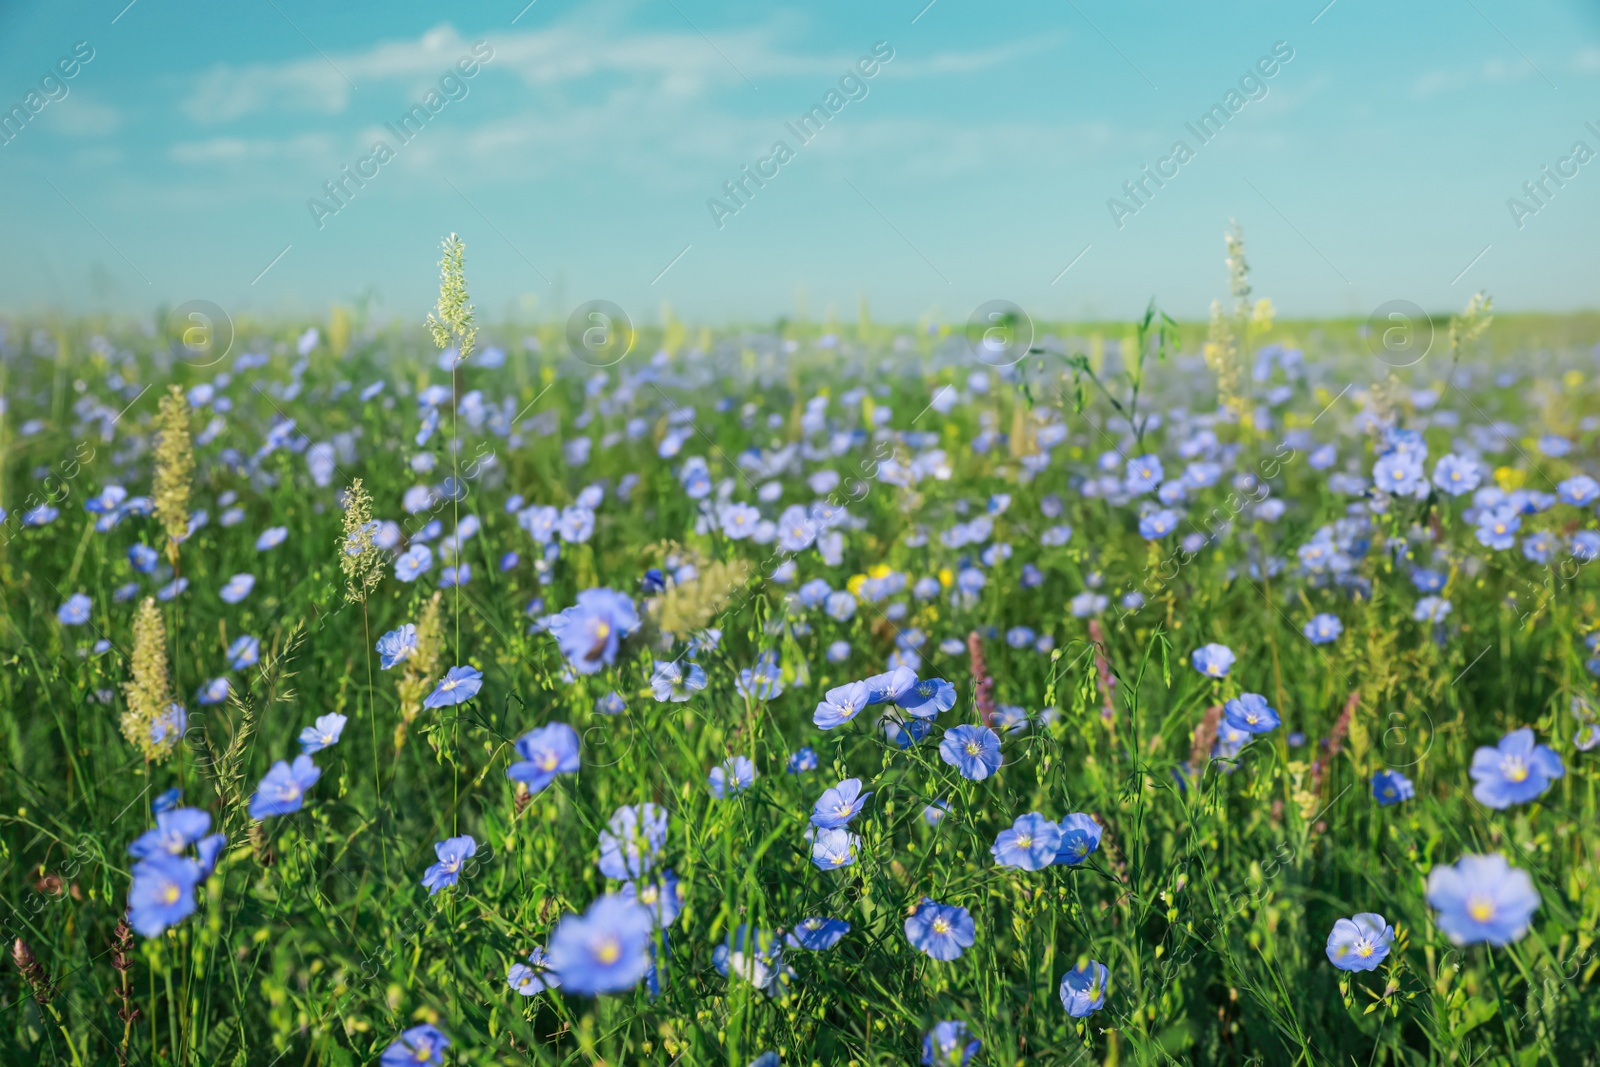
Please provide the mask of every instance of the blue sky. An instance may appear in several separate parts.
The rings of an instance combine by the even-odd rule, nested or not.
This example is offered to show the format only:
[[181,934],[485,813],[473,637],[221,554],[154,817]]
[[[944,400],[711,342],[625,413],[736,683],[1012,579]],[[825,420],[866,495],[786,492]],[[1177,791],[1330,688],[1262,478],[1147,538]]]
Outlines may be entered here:
[[[438,238],[454,229],[467,240],[472,291],[483,314],[558,315],[587,298],[612,299],[642,322],[657,321],[663,300],[691,321],[766,321],[798,310],[852,320],[863,293],[876,319],[961,321],[983,300],[1011,299],[1038,317],[1134,317],[1152,295],[1177,317],[1197,318],[1223,289],[1222,234],[1231,217],[1244,227],[1257,288],[1287,314],[1365,314],[1390,298],[1448,310],[1487,287],[1505,310],[1593,307],[1600,219],[1600,161],[1577,162],[1576,141],[1600,154],[1600,4],[1545,0],[1350,0],[1203,4],[1099,0],[740,3],[713,1],[423,3],[67,1],[0,4],[0,110],[23,109],[0,148],[0,309],[143,310],[203,298],[237,313],[315,313],[370,293],[380,314],[421,319],[434,294]],[[891,51],[807,143],[786,126],[826,98],[874,47]],[[491,57],[458,82],[409,142],[388,128],[476,50]],[[772,176],[734,214],[707,206],[747,164]],[[341,206],[323,191],[348,165],[372,174]],[[1148,165],[1172,176],[1135,202],[1122,191]],[[1570,174],[1536,203],[1522,191],[1547,165]],[[69,78],[40,84],[82,41],[94,52]],[[1216,104],[1228,118],[1205,144],[1188,128]],[[1193,157],[1164,163],[1182,139]]]

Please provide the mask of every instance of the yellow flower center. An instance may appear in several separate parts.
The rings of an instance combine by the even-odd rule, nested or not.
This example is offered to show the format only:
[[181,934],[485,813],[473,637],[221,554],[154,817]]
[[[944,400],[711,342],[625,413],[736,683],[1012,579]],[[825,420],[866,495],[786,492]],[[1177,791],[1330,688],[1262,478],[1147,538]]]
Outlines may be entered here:
[[936,920],[930,925],[934,933],[942,935],[950,932],[950,927],[948,922],[942,918]]
[[1030,835],[1023,834],[1016,837],[1016,845],[1020,848],[1025,849],[1031,847],[1032,839]]
[[620,958],[622,953],[621,946],[618,940],[614,938],[608,938],[600,943],[595,950],[595,957],[603,964],[614,964]]
[[171,904],[176,902],[179,898],[181,894],[179,887],[175,884],[169,884],[162,893],[164,903]]
[[981,747],[977,742],[969,741],[965,747],[967,754],[972,755],[978,755],[981,751]]
[[1479,896],[1470,899],[1468,903],[1468,912],[1473,919],[1478,922],[1486,922],[1493,918],[1495,911],[1495,905],[1493,901],[1487,898]]
[[1508,780],[1515,783],[1521,783],[1529,777],[1529,769],[1520,757],[1512,756],[1505,758],[1502,762],[1503,772]]

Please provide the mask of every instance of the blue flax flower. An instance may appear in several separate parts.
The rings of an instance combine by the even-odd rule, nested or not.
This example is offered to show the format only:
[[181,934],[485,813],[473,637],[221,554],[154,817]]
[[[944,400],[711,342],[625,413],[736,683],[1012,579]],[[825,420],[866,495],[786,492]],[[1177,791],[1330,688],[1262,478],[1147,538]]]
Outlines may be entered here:
[[1503,550],[1511,548],[1515,542],[1515,534],[1521,526],[1521,518],[1513,508],[1508,507],[1484,508],[1479,514],[1476,535],[1481,544],[1496,550]]
[[1085,1018],[1101,1008],[1105,1000],[1109,975],[1107,966],[1093,960],[1087,960],[1063,976],[1059,989],[1059,995],[1068,1014],[1074,1018]]
[[226,834],[221,833],[214,833],[202,838],[195,843],[196,852],[201,870],[201,877],[202,881],[209,877],[215,868],[218,859],[227,840]]
[[1453,605],[1449,599],[1436,596],[1427,596],[1422,598],[1414,605],[1413,614],[1413,620],[1420,622],[1432,622],[1441,623],[1453,611]]
[[792,753],[785,768],[789,774],[798,774],[814,770],[820,765],[816,752],[809,746],[804,746]]
[[1505,735],[1497,747],[1482,746],[1476,750],[1469,773],[1474,781],[1473,795],[1486,806],[1497,810],[1536,799],[1548,789],[1552,780],[1562,778],[1565,772],[1560,756],[1547,746],[1537,745],[1532,729],[1522,728]]
[[380,669],[388,670],[409,659],[418,646],[415,624],[408,623],[383,635],[376,644],[376,650],[380,655]]
[[708,775],[708,782],[711,793],[716,799],[724,799],[738,794],[749,788],[757,776],[757,772],[751,760],[744,755],[731,757],[722,764],[711,769]]
[[568,724],[555,722],[528,732],[518,739],[515,746],[518,753],[522,758],[507,769],[507,777],[512,780],[527,783],[529,794],[536,794],[544,790],[559,774],[576,774],[580,769],[579,738],[575,730]]
[[1001,764],[1000,738],[991,728],[979,725],[964,724],[947,730],[941,740],[939,750],[941,758],[945,763],[957,768],[963,777],[973,780],[983,780],[998,770]]
[[857,602],[854,596],[844,589],[829,594],[824,603],[824,610],[829,616],[837,621],[848,621],[855,613],[857,606]]
[[639,904],[649,910],[656,925],[664,929],[671,926],[681,914],[686,894],[677,876],[670,870],[663,870],[655,881],[628,881],[621,887],[620,895]]
[[1103,834],[1103,828],[1089,814],[1073,813],[1065,817],[1060,823],[1061,837],[1060,846],[1056,854],[1055,863],[1059,865],[1075,865],[1082,862],[1099,847]]
[[169,737],[180,736],[185,733],[187,722],[186,710],[181,704],[171,703],[166,711],[150,724],[149,735],[151,745],[160,746],[166,744]]
[[1393,927],[1388,924],[1382,915],[1374,913],[1360,913],[1351,918],[1339,918],[1328,935],[1326,950],[1327,957],[1337,968],[1347,971],[1370,971],[1376,969],[1388,955],[1394,935]]
[[140,859],[180,854],[207,834],[211,825],[211,815],[204,810],[192,808],[174,808],[159,812],[156,816],[156,827],[143,833],[128,846],[129,855]]
[[890,713],[882,716],[879,720],[887,738],[899,748],[908,749],[928,736],[933,727],[933,721],[928,719],[906,718],[897,713]]
[[248,805],[251,818],[259,820],[269,817],[293,813],[303,807],[305,792],[320,778],[321,772],[308,755],[299,755],[292,764],[285,761],[277,761],[260,782]]
[[906,713],[920,719],[932,719],[942,712],[950,710],[956,702],[957,694],[954,686],[944,679],[934,678],[919,681],[895,702]]
[[1037,871],[1053,864],[1061,844],[1061,831],[1059,826],[1038,813],[1028,813],[1017,817],[1012,827],[1000,832],[991,848],[992,855],[1001,867],[1014,868],[1030,871]]
[[317,717],[315,725],[304,728],[299,736],[303,755],[309,755],[338,743],[348,717],[337,712]]
[[241,573],[233,575],[220,591],[220,598],[226,603],[231,605],[240,603],[253,590],[256,580],[253,575],[246,573]]
[[960,957],[964,950],[975,943],[975,925],[967,909],[959,906],[940,904],[925,896],[904,923],[905,934],[913,947],[938,961],[947,962]]
[[1454,866],[1437,866],[1430,871],[1427,887],[1427,901],[1436,910],[1438,927],[1457,945],[1485,942],[1498,947],[1521,939],[1527,931],[1532,914],[1540,906],[1540,898],[1527,872],[1512,867],[1500,853],[1483,856],[1467,854]]
[[1210,678],[1221,678],[1226,677],[1235,661],[1234,653],[1226,646],[1214,642],[1195,650],[1192,656],[1192,664],[1196,670]]
[[836,829],[846,825],[863,810],[865,802],[873,793],[861,793],[861,779],[851,778],[842,781],[837,785],[826,790],[815,804],[810,819],[812,825],[822,829]]
[[600,855],[598,866],[604,876],[620,880],[638,878],[649,872],[666,841],[668,830],[668,815],[661,807],[649,802],[643,804],[624,806],[617,809],[599,835]]
[[243,669],[256,665],[259,661],[259,640],[253,636],[243,635],[233,641],[226,652],[230,669],[238,670]]
[[614,663],[621,639],[639,628],[639,619],[632,600],[625,595],[608,588],[594,588],[579,593],[576,604],[556,615],[550,622],[550,632],[575,671],[580,674],[591,674]]
[[625,991],[637,985],[651,967],[650,947],[653,927],[652,914],[645,908],[616,894],[607,894],[594,901],[582,916],[568,915],[560,921],[551,935],[547,959],[566,991],[587,996]]
[[1563,503],[1577,507],[1586,507],[1600,499],[1600,484],[1593,478],[1587,475],[1580,474],[1562,481],[1557,487],[1557,496]]
[[395,558],[395,577],[403,583],[410,583],[431,568],[433,560],[432,551],[427,544],[416,543]]
[[871,703],[871,690],[867,683],[858,681],[835,687],[827,691],[824,701],[819,702],[814,712],[813,723],[823,730],[831,729],[850,721]]
[[783,959],[783,944],[771,932],[757,929],[741,924],[726,941],[714,948],[712,958],[714,965],[723,976],[737,977],[764,991],[770,996],[776,996],[783,990],[793,973]]
[[450,668],[445,677],[423,702],[423,706],[430,709],[460,704],[470,699],[478,693],[482,685],[482,674],[476,668],[456,666]]
[[132,871],[128,917],[130,925],[145,938],[156,937],[194,912],[196,905],[194,889],[204,876],[200,865],[187,857],[158,853],[135,864]]
[[421,1065],[444,1065],[443,1050],[451,1045],[450,1039],[434,1025],[425,1023],[407,1029],[387,1047],[380,1059],[381,1067],[417,1067]]
[[1177,526],[1180,520],[1179,514],[1171,509],[1162,508],[1145,515],[1139,522],[1139,532],[1141,537],[1151,541],[1159,540],[1170,534]]
[[763,653],[754,667],[741,670],[739,677],[735,684],[735,691],[742,697],[754,700],[773,700],[784,692],[781,668],[772,653]]
[[870,693],[869,704],[891,703],[898,704],[912,693],[918,683],[918,679],[914,671],[905,666],[899,666],[884,673],[870,677],[864,681]]
[[970,1035],[966,1023],[959,1021],[945,1020],[938,1023],[924,1035],[922,1063],[925,1067],[967,1067],[981,1049],[981,1041]]
[[58,621],[64,625],[73,626],[82,625],[89,620],[92,607],[92,603],[89,597],[81,593],[75,593],[69,597],[58,607],[57,614]]
[[810,917],[797,924],[787,936],[786,940],[789,945],[813,951],[823,951],[831,948],[848,933],[851,928],[849,923],[843,920],[826,917]]
[[1441,457],[1436,464],[1433,475],[1433,483],[1439,488],[1452,496],[1460,496],[1475,490],[1480,483],[1480,474],[1477,462],[1469,458],[1463,458],[1452,453]]
[[698,663],[688,662],[687,669],[678,661],[669,661],[655,664],[650,681],[653,696],[659,702],[684,702],[690,699],[692,693],[706,688],[709,681],[704,670]]
[[531,997],[547,989],[559,988],[561,984],[560,979],[548,966],[544,949],[536,947],[529,953],[526,963],[521,962],[513,963],[508,970],[507,982],[510,987],[522,996]]
[[828,829],[816,833],[812,845],[811,859],[819,869],[831,870],[853,865],[860,845],[859,837],[843,829]]
[[1224,708],[1226,722],[1234,728],[1253,735],[1269,732],[1281,724],[1277,712],[1269,706],[1264,696],[1254,693],[1244,693],[1240,697],[1227,701]]
[[1125,486],[1128,493],[1132,495],[1141,495],[1156,489],[1165,478],[1164,468],[1158,456],[1152,454],[1137,457],[1129,461],[1126,469]]
[[1374,773],[1371,782],[1373,796],[1381,806],[1390,806],[1412,798],[1415,794],[1413,783],[1403,774],[1397,771],[1383,770]]
[[1342,621],[1336,616],[1326,613],[1319,613],[1303,626],[1303,634],[1314,645],[1323,645],[1336,641],[1343,631]]
[[422,885],[429,889],[430,896],[435,895],[441,890],[458,884],[466,860],[475,854],[477,847],[476,839],[470,835],[462,835],[437,842],[434,847],[438,861],[427,868],[421,880]]

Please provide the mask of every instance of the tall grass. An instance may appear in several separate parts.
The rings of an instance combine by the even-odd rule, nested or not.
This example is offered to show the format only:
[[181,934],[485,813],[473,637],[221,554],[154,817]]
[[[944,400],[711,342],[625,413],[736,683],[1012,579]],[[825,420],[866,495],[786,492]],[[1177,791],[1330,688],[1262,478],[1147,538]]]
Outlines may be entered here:
[[[1379,381],[1348,324],[1269,324],[1243,332],[1240,419],[1213,419],[1221,478],[1192,492],[1177,535],[1147,542],[1136,505],[1083,494],[1100,455],[1130,449],[1134,429],[1113,405],[1139,373],[1146,449],[1181,471],[1180,447],[1217,403],[1196,327],[1171,325],[1171,356],[1138,369],[1136,327],[1055,335],[1010,372],[983,367],[960,337],[874,328],[823,340],[816,328],[732,331],[597,371],[504,329],[480,325],[480,355],[444,372],[422,331],[359,326],[347,352],[294,345],[303,323],[259,328],[238,349],[266,356],[261,367],[185,367],[141,331],[86,321],[14,324],[6,341],[0,637],[0,908],[19,962],[1,977],[0,1058],[9,1063],[369,1064],[407,1027],[430,1021],[450,1036],[449,1063],[745,1064],[771,1049],[787,1064],[898,1064],[919,1060],[923,1033],[940,1019],[967,1022],[987,1064],[1584,1064],[1600,1045],[1600,837],[1594,756],[1574,748],[1573,700],[1599,705],[1583,637],[1597,625],[1595,569],[1484,548],[1457,501],[1437,493],[1374,513],[1309,463],[1309,446],[1333,441],[1356,473],[1371,471],[1377,417],[1422,430],[1437,458],[1476,424],[1511,424],[1485,481],[1543,490],[1596,464],[1594,360],[1586,347],[1536,345],[1546,323],[1468,348],[1453,372],[1439,355]],[[686,908],[658,949],[659,993],[517,995],[506,969],[614,885],[596,869],[597,836],[617,807],[649,800],[671,813],[665,863],[681,877]],[[157,395],[209,382],[232,405],[196,404],[192,510],[209,513],[175,555],[188,590],[160,604],[176,696],[188,726],[171,760],[151,763],[119,731],[137,604],[176,576],[133,572],[128,547],[168,544],[154,518],[131,515],[102,533],[83,503],[113,483],[148,495]],[[477,699],[419,713],[403,733],[397,669],[368,678],[375,636],[422,618],[444,561],[410,584],[386,572],[364,600],[345,597],[340,492],[356,480],[406,536],[476,515],[482,530],[462,544],[471,579],[442,598],[442,664],[483,670]],[[174,785],[229,838],[192,916],[117,958],[132,863],[125,846],[152,824],[151,801]],[[805,476],[833,468],[850,517],[837,567],[804,549],[794,585],[769,579],[787,555],[705,524],[677,475],[692,454],[741,502],[776,480],[783,505],[817,499]],[[1525,937],[1503,948],[1452,945],[1425,897],[1430,869],[1493,851],[1530,873],[1542,902]],[[924,742],[900,749],[869,715],[825,733],[811,717],[827,688],[877,673],[911,631],[924,633],[918,674],[954,682],[959,698]],[[686,633],[661,637],[639,586],[647,569],[687,554],[746,581],[664,594],[708,599],[721,642],[696,654],[708,684],[681,704],[651,696],[652,664],[684,657]],[[529,625],[599,585],[633,596],[647,621],[598,674],[573,674],[552,638]],[[1568,772],[1539,801],[1496,812],[1473,799],[1473,751],[1524,724],[1561,755]],[[809,915],[845,918],[852,930],[829,951],[785,950],[792,976],[774,997],[713,964],[738,927],[786,930]],[[998,867],[990,846],[1018,814],[1093,814],[1105,836],[1087,863],[1032,872]],[[336,711],[350,720],[301,812],[258,822],[246,810],[257,781],[315,718]],[[1025,709],[994,777],[970,782],[938,756],[942,729],[977,720],[971,634],[1000,705]],[[825,872],[811,863],[806,820],[821,790],[851,776],[872,789],[853,866]],[[528,798],[505,776],[519,735],[551,721],[580,734],[583,769]],[[845,622],[788,602],[800,581],[942,575],[939,596],[865,598]],[[547,562],[506,501],[568,506],[592,482],[608,486],[590,538]],[[902,923],[924,895],[971,911],[977,942],[958,960],[940,964],[909,945]],[[1302,574],[1295,550],[1354,506],[1372,522],[1350,584]],[[1336,970],[1323,949],[1336,918],[1377,911],[1397,930],[1389,961],[1369,974]],[[1213,762],[1207,712],[1244,690],[1265,694],[1284,724]],[[439,839],[468,832],[480,846],[458,886],[431,898],[419,882]],[[1106,1006],[1083,1021],[1067,1016],[1056,986],[1084,958],[1107,964]],[[1411,572],[1440,553],[1454,611],[1441,623],[1417,622]],[[1251,381],[1249,357],[1272,341],[1306,348],[1306,374]],[[714,799],[706,773],[735,754],[751,758],[760,776],[738,797]],[[984,512],[995,492],[1011,495],[984,543],[947,548],[939,534]],[[769,700],[738,693],[738,675],[769,651],[781,663],[784,693]],[[1595,510],[1557,507],[1523,523],[1561,538],[1595,526]],[[1012,441],[1058,423],[1066,433],[1035,476]],[[1369,782],[1387,768],[1415,781],[1415,799],[1380,807]],[[1202,677],[1189,656],[1210,641],[1238,655],[1226,680]],[[739,458],[803,440],[817,449],[760,474]],[[442,386],[439,431],[419,447],[418,392]],[[938,447],[949,468],[900,486],[888,475]],[[228,671],[224,652],[243,633],[261,638],[259,665]],[[1313,646],[1300,629],[1316,611],[1339,615],[1343,637]],[[56,609],[78,591],[93,602],[87,623],[63,626]],[[233,574],[253,573],[255,590],[234,606],[217,595]],[[806,402],[828,395],[825,433],[802,430]],[[963,565],[988,577],[971,604],[954,595]],[[1073,614],[1072,598],[1096,590],[1110,600],[1093,620]],[[29,495],[60,510],[47,525],[25,526]],[[224,675],[231,699],[202,707],[196,690]],[[1257,509],[1259,482],[1288,507],[1275,522]],[[817,771],[784,772],[801,745],[816,748]],[[1563,458],[1537,450],[1547,431],[1577,443]],[[452,484],[407,516],[404,493]],[[615,689],[628,709],[606,717],[595,702]],[[280,446],[259,455],[271,427],[293,419]],[[499,369],[478,365],[494,343],[512,349]],[[257,535],[286,526],[284,544],[258,552]],[[682,453],[662,459],[658,443],[681,428]],[[1049,546],[1040,535],[1064,522],[1072,539]],[[947,411],[928,404],[945,387],[961,395]],[[593,440],[581,465],[564,443]]]

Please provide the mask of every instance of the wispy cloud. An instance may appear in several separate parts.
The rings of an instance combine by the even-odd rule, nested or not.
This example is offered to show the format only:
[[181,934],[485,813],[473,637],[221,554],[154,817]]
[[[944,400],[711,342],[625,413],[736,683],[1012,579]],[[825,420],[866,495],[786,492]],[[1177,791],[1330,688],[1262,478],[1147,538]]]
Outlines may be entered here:
[[[511,75],[533,89],[550,89],[588,82],[609,87],[632,86],[679,101],[704,99],[712,90],[745,86],[740,71],[762,82],[808,77],[831,80],[860,58],[855,53],[805,54],[784,49],[776,28],[741,29],[701,35],[689,30],[601,34],[576,23],[487,36],[495,57],[487,69],[495,76]],[[183,104],[184,113],[197,122],[211,125],[271,112],[341,115],[350,109],[356,87],[385,86],[400,94],[424,91],[476,42],[443,24],[414,39],[382,42],[362,51],[321,55],[310,55],[283,62],[216,66],[200,75]],[[918,57],[898,57],[892,67],[895,78],[934,77],[980,73],[1020,61],[1060,44],[1059,33],[999,47]],[[863,54],[872,42],[862,41]]]
[[76,93],[62,106],[50,110],[47,120],[56,130],[69,136],[84,137],[98,137],[116,132],[123,124],[122,112],[116,107],[93,98],[81,92]]
[[1413,94],[1419,98],[1428,98],[1471,89],[1505,87],[1521,83],[1538,76],[1536,70],[1521,58],[1506,59],[1494,57],[1475,65],[1436,69],[1426,72],[1417,78],[1413,86]]
[[[783,124],[816,102],[860,56],[848,53],[808,54],[780,50],[776,30],[744,30],[714,35],[712,46],[692,33],[596,34],[575,24],[492,36],[494,58],[473,81],[472,98],[406,146],[397,168],[413,176],[437,179],[470,158],[474,180],[534,179],[582,168],[604,168],[660,195],[700,192],[788,135]],[[332,54],[332,62],[361,88],[357,95],[320,55],[270,64],[214,68],[198,77],[184,108],[202,127],[240,121],[237,133],[185,139],[168,147],[169,158],[183,165],[232,168],[243,181],[266,165],[321,173],[395,135],[381,123],[473,46],[451,26],[439,26],[414,40],[382,42],[365,51]],[[1058,46],[1065,34],[1046,35],[1002,46],[919,55],[906,46],[867,83],[868,97],[828,130],[807,153],[818,161],[871,159],[875,171],[949,175],[990,165],[996,144],[1031,145],[1030,155],[1072,158],[1103,149],[1112,135],[1108,126],[1091,122],[1028,124],[1008,120],[959,122],[887,117],[873,109],[891,81],[963,79],[1012,66]],[[719,53],[769,87],[757,98],[734,102],[749,91]],[[293,112],[296,133],[261,125],[262,113]],[[524,92],[504,92],[507,76],[523,84]]]
[[206,164],[254,164],[292,160],[313,161],[326,158],[340,146],[335,138],[321,134],[305,134],[289,138],[241,137],[219,137],[174,143],[169,150],[169,156],[174,162],[187,166]]

